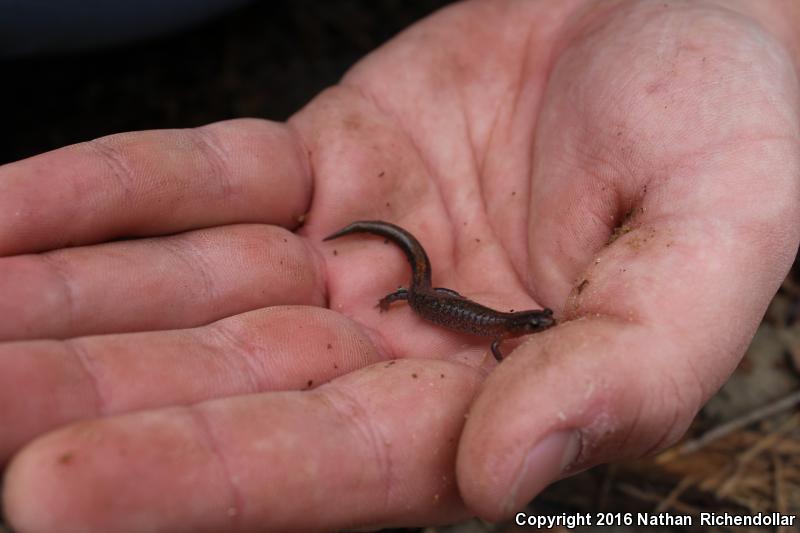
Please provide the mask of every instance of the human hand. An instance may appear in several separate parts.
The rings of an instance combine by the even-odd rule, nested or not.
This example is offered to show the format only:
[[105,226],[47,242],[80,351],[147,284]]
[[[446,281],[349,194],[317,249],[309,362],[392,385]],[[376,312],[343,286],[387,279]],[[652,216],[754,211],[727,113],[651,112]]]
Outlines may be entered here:
[[[675,441],[697,410],[734,367],[797,247],[796,91],[793,67],[777,43],[741,15],[695,4],[620,3],[600,11],[583,3],[468,2],[435,15],[369,57],[285,125],[239,120],[192,131],[129,134],[58,151],[2,168],[0,175],[3,323],[0,350],[0,397],[4,458],[38,434],[81,418],[102,418],[65,427],[27,445],[8,470],[4,492],[6,514],[19,530],[88,529],[313,529],[451,521],[474,512],[492,518],[509,514],[555,477],[612,459],[644,453]],[[323,244],[320,237],[359,217],[395,220],[419,236],[432,259],[435,282],[493,307],[554,307],[564,323],[528,339],[481,383],[492,362],[486,342],[425,325],[402,304],[380,316],[375,301],[409,277],[401,252],[366,238]],[[296,235],[279,230],[308,210],[307,223]],[[122,236],[155,236],[177,235],[83,247]],[[77,341],[28,341],[43,336]],[[57,249],[44,257],[19,254]]]

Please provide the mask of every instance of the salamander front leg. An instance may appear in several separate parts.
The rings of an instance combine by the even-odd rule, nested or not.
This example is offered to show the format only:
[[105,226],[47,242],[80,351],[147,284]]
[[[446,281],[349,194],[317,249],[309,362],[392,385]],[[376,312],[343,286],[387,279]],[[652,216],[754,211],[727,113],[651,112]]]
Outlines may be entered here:
[[408,300],[408,290],[404,288],[400,288],[394,292],[389,294],[383,298],[379,300],[377,307],[378,306],[382,312],[388,311],[390,304],[396,301],[403,300]]
[[491,346],[491,350],[494,356],[499,363],[503,358],[503,356],[500,351],[499,346],[501,342],[502,339],[497,339],[495,340],[494,340]]

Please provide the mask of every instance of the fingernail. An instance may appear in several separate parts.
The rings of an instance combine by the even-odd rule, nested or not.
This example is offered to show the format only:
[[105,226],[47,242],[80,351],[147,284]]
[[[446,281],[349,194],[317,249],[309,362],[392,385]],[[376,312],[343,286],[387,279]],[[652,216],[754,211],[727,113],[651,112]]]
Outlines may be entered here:
[[547,436],[529,450],[504,502],[504,509],[508,515],[522,508],[549,484],[560,476],[564,469],[574,461],[580,449],[579,437],[576,431],[571,430],[558,432]]

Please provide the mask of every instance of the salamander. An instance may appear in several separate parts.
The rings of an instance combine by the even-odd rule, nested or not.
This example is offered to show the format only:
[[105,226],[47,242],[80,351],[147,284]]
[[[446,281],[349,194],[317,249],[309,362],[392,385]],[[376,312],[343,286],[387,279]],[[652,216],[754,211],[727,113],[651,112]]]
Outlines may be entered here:
[[491,351],[499,362],[503,357],[499,347],[502,339],[535,333],[555,325],[552,309],[547,308],[514,312],[503,312],[492,309],[470,300],[453,290],[440,287],[432,287],[430,261],[423,247],[413,235],[399,226],[383,221],[356,221],[323,239],[327,241],[355,233],[366,233],[378,235],[393,241],[405,254],[411,266],[412,275],[409,287],[396,290],[379,300],[378,306],[382,312],[387,311],[392,302],[406,300],[410,306],[421,318],[448,329],[492,338]]

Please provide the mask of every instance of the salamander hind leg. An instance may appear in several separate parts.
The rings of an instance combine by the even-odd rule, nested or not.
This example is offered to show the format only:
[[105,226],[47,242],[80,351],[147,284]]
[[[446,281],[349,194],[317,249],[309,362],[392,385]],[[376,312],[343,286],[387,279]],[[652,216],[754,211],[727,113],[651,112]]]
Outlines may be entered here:
[[503,358],[503,356],[499,348],[501,341],[501,339],[495,339],[491,345],[491,350],[494,356],[499,363]]
[[378,306],[382,312],[388,311],[390,304],[396,301],[403,300],[408,300],[408,290],[404,288],[399,288],[399,289],[379,300],[377,307]]

